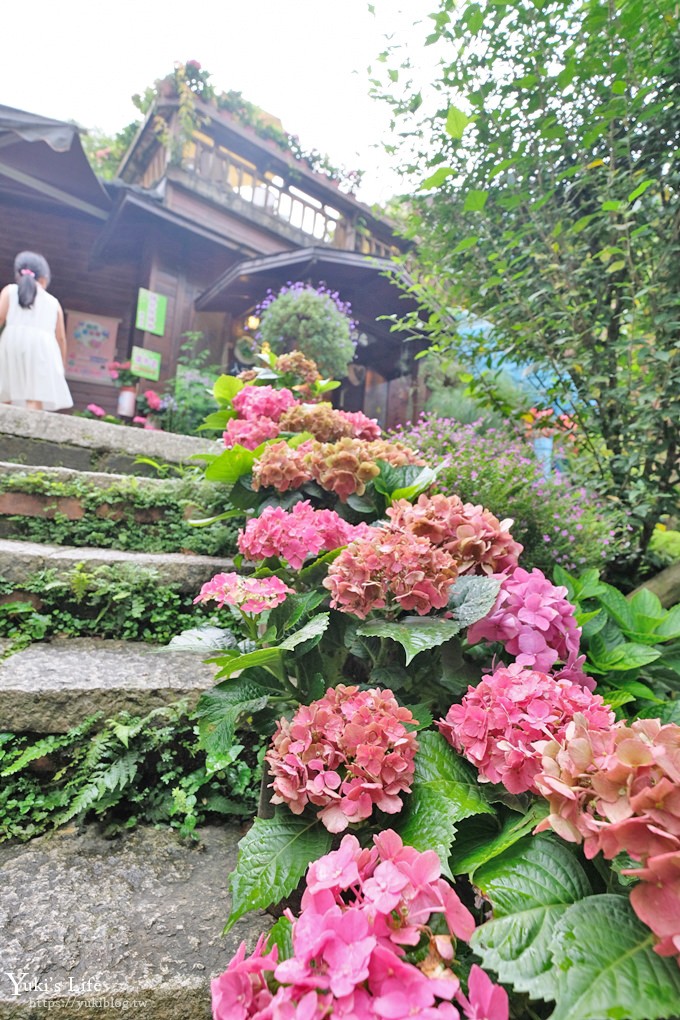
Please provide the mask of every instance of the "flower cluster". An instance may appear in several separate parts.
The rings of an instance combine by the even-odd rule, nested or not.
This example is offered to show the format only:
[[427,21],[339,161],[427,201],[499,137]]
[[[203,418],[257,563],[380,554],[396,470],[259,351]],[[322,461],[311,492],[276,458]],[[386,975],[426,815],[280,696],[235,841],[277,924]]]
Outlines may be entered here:
[[274,370],[281,375],[291,375],[300,380],[300,385],[308,387],[321,380],[321,376],[314,361],[304,356],[301,351],[295,350],[278,356],[274,364]]
[[347,545],[351,541],[370,532],[370,528],[364,524],[354,526],[344,521],[334,510],[315,510],[307,500],[296,504],[289,512],[279,507],[267,506],[259,517],[251,519],[239,534],[238,542],[239,550],[247,559],[255,561],[275,557],[286,561],[291,568],[299,569],[308,557]]
[[378,460],[383,460],[396,467],[414,463],[419,464],[424,463],[410,450],[401,444],[378,440],[368,442],[353,438],[345,437],[334,443],[312,442],[304,459],[314,480],[326,491],[334,492],[343,503],[353,494],[363,495],[367,484],[380,473]]
[[254,450],[268,439],[272,439],[278,436],[280,429],[278,424],[270,418],[263,416],[250,419],[230,419],[223,435],[224,446],[229,449],[235,445],[241,445],[247,449]]
[[251,420],[266,417],[273,421],[278,422],[284,412],[297,404],[296,398],[288,388],[276,389],[268,385],[261,386],[244,386],[232,399],[232,407],[242,419]]
[[350,434],[354,435],[357,439],[369,441],[378,440],[381,436],[381,427],[376,419],[370,418],[360,411],[350,412],[342,410],[337,412],[342,418],[351,424],[353,430]]
[[138,376],[132,373],[130,361],[121,362],[115,361],[111,361],[107,366],[110,378],[120,387],[129,387],[136,386],[139,380]]
[[[471,970],[467,996],[462,993],[459,980],[452,969],[455,938],[470,939],[475,927],[473,918],[450,885],[441,878],[439,860],[433,851],[420,852],[403,844],[397,833],[387,830],[373,837],[374,846],[363,850],[355,836],[345,835],[337,851],[332,851],[309,867],[300,916],[292,922],[293,957],[275,965],[275,953],[265,956],[262,939],[249,959],[243,945],[225,973],[212,982],[214,1020],[266,1020],[270,1018],[318,1020],[332,1015],[360,1020],[400,1020],[415,1016],[428,1020],[460,1020],[455,1001],[469,1020],[509,1020],[508,995],[474,964]],[[448,933],[434,936],[427,924],[434,913],[442,916]],[[404,947],[423,946],[417,964],[408,961]],[[269,969],[279,986],[275,993],[267,990],[264,975]]]
[[541,770],[542,742],[549,740],[561,741],[576,714],[586,722],[592,733],[606,733],[614,722],[614,714],[604,703],[602,698],[577,684],[514,664],[496,670],[493,675],[483,678],[477,687],[469,687],[461,703],[450,707],[445,720],[438,721],[439,729],[453,747],[477,767],[482,780],[503,784],[513,795],[527,790],[537,792],[537,775]]
[[332,593],[331,606],[364,619],[372,609],[396,608],[424,615],[434,608],[441,609],[447,605],[450,586],[455,582],[457,575],[456,563],[451,556],[428,541],[409,532],[400,532],[393,528],[372,528],[370,533],[352,542],[331,565],[323,584]]
[[342,412],[335,410],[329,402],[322,402],[317,404],[301,404],[287,410],[280,420],[280,428],[282,432],[309,432],[319,441],[324,443],[333,442],[345,436],[354,436],[355,432],[354,425],[344,417]]
[[274,576],[259,579],[242,576],[234,572],[218,574],[203,585],[198,596],[194,599],[194,603],[215,601],[221,608],[224,604],[236,607],[245,613],[259,614],[282,603],[293,590],[278,578]]
[[254,463],[252,473],[252,485],[254,490],[270,487],[282,492],[297,489],[312,478],[312,473],[305,460],[306,454],[310,451],[313,441],[308,441],[295,448],[282,441],[268,445]]
[[300,706],[291,720],[282,719],[277,725],[271,748],[266,756],[273,779],[273,803],[286,803],[294,814],[301,814],[309,803],[321,809],[317,816],[330,832],[341,832],[351,823],[360,822],[370,817],[374,807],[391,815],[402,809],[401,793],[410,792],[417,742],[414,734],[406,731],[405,724],[414,722],[410,710],[399,706],[391,691],[377,689],[361,691],[355,686],[338,685],[309,706]]
[[512,521],[508,520],[501,522],[488,510],[480,506],[465,504],[456,496],[435,495],[431,497],[422,494],[415,505],[405,500],[397,500],[387,511],[394,527],[408,530],[416,535],[425,537],[434,545],[442,548],[457,560],[459,573],[503,573],[516,567],[523,546],[514,541],[509,531]]
[[622,721],[605,731],[592,727],[588,719],[576,718],[564,735],[542,743],[542,770],[535,780],[536,787],[548,800],[551,813],[536,830],[552,828],[568,841],[584,842],[585,856],[590,859],[600,851],[609,860],[624,852],[641,866],[624,871],[642,880],[630,891],[631,905],[640,919],[661,939],[655,950],[662,955],[680,955],[680,726],[642,718],[629,723]]
[[569,676],[588,686],[593,684],[582,673],[578,656],[581,630],[576,624],[574,607],[567,599],[567,589],[562,586],[554,586],[538,568],[530,572],[518,567],[512,574],[504,578],[494,607],[488,615],[468,628],[467,639],[471,645],[484,640],[501,642],[507,652],[514,656],[518,664],[545,672],[551,669],[558,661],[566,664],[570,671]]

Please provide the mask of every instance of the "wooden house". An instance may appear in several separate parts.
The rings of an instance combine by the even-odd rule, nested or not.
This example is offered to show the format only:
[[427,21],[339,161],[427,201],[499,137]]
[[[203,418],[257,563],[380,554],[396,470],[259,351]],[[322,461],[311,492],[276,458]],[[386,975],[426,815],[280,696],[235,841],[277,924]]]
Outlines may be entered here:
[[[336,399],[349,410],[362,408],[389,426],[418,412],[413,367],[414,347],[383,318],[414,307],[387,274],[393,269],[391,258],[403,248],[388,222],[250,123],[243,123],[235,113],[192,94],[189,114],[172,78],[161,83],[155,100],[112,181],[100,182],[87,162],[74,127],[0,107],[0,284],[11,281],[13,256],[21,249],[43,252],[53,271],[52,290],[70,315],[78,355],[67,372],[77,409],[93,402],[112,410],[117,394],[107,377],[104,338],[115,333],[115,356],[125,358],[133,344],[161,355],[161,381],[175,375],[178,355],[187,333],[202,333],[214,360],[228,370],[238,370],[248,358],[241,341],[248,318],[266,293],[290,281],[324,283],[350,303],[359,331],[357,358]],[[136,328],[139,288],[165,299],[162,327]],[[7,161],[22,150],[23,172]],[[2,146],[3,123],[8,143]]]

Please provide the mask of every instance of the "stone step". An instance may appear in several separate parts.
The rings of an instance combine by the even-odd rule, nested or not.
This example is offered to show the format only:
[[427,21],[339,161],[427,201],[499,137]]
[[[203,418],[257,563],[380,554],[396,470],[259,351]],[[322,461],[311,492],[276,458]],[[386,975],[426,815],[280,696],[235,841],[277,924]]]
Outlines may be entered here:
[[148,431],[70,415],[30,410],[0,404],[0,456],[3,460],[36,465],[61,466],[87,471],[116,472],[127,474],[154,474],[148,466],[135,464],[135,458],[141,455],[158,462],[177,465],[190,464],[192,456],[218,452],[223,447],[220,441],[157,431]]
[[233,569],[233,565],[229,559],[225,558],[175,553],[147,553],[85,547],[70,547],[0,539],[0,577],[15,584],[20,588],[22,582],[37,571],[52,568],[61,573],[67,573],[81,562],[88,571],[104,565],[110,566],[116,563],[127,563],[158,571],[160,583],[172,584],[182,591],[197,594],[201,586],[215,574]]
[[155,708],[183,699],[193,708],[203,691],[213,686],[216,667],[205,663],[201,653],[174,650],[143,643],[85,638],[71,638],[33,644],[0,662],[0,732],[64,733],[95,713],[102,713],[105,720],[126,711],[138,716],[146,714]]
[[258,912],[241,919],[225,937],[221,933],[229,911],[227,877],[235,865],[240,828],[234,824],[196,830],[201,843],[187,847],[172,830],[140,829],[112,840],[103,839],[94,826],[79,834],[68,828],[21,846],[0,846],[0,865],[4,877],[0,887],[0,1020],[43,1020],[48,1014],[69,1020],[211,1020],[209,979],[223,971],[242,939],[252,948],[260,932],[269,929],[271,918]]

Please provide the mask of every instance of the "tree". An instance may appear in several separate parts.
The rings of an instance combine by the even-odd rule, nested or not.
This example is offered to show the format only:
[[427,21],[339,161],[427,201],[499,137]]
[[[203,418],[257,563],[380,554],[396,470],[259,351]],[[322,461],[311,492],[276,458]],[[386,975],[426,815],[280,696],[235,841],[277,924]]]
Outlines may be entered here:
[[[431,309],[430,330],[437,350],[451,350],[478,368],[472,388],[485,388],[480,366],[497,368],[506,359],[549,371],[546,401],[577,418],[581,443],[580,465],[614,505],[624,511],[633,529],[632,567],[637,567],[660,515],[677,512],[680,445],[680,38],[676,0],[484,0],[462,4],[441,0],[425,44],[442,50],[441,72],[433,87],[438,109],[426,117],[428,98],[394,65],[395,51],[380,55],[389,69],[390,86],[381,96],[393,104],[395,128],[412,148],[403,169],[425,175],[418,196],[410,198],[409,234],[417,240],[416,290]],[[452,307],[486,320],[488,329],[473,334],[458,329]]]

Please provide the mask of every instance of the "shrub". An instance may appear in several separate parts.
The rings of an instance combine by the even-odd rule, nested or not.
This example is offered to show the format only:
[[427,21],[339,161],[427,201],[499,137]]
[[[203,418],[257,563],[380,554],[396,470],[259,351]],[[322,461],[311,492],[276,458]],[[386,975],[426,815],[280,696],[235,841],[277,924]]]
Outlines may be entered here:
[[482,436],[474,425],[463,425],[451,419],[422,415],[419,421],[398,430],[398,438],[413,447],[435,464],[445,462],[436,482],[441,491],[459,496],[463,501],[484,505],[498,516],[513,519],[512,535],[524,548],[521,561],[525,569],[537,567],[550,575],[555,564],[577,572],[592,566],[603,566],[612,556],[615,530],[613,517],[602,508],[584,488],[574,486],[559,473],[546,477],[542,466],[525,440],[508,424],[502,429],[486,429]]

